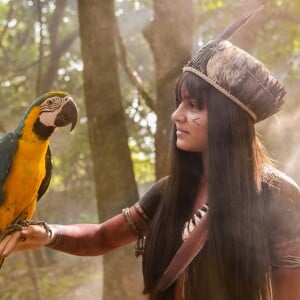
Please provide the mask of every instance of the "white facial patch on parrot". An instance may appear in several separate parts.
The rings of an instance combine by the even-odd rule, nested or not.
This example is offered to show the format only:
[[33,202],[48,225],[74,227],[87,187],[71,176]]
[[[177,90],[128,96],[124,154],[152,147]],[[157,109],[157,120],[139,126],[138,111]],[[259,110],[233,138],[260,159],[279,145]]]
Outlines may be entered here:
[[52,97],[48,98],[40,105],[41,110],[40,114],[39,119],[41,123],[48,127],[49,126],[56,127],[55,122],[56,117],[60,112],[62,108],[67,102],[71,100],[70,96],[61,97],[57,96]]

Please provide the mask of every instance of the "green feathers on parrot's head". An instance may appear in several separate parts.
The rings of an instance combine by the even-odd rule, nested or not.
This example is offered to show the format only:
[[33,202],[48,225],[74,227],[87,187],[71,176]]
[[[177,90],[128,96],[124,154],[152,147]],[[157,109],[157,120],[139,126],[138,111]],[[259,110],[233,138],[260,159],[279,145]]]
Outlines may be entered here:
[[22,118],[15,131],[19,136],[24,133],[25,125],[31,126],[30,130],[40,138],[45,139],[49,138],[49,137],[56,127],[62,127],[71,124],[71,130],[75,127],[78,117],[78,110],[76,105],[74,101],[71,96],[67,93],[60,91],[51,91],[40,96],[35,99],[28,108],[24,114]]

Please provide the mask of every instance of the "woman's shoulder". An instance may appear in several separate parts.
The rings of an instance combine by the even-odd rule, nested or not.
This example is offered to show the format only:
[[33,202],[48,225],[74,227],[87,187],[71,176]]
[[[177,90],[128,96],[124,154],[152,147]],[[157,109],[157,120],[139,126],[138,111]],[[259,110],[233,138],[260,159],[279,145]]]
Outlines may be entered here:
[[267,184],[269,196],[268,199],[268,216],[269,224],[270,242],[276,246],[291,244],[300,241],[300,189],[296,182],[290,177],[284,173],[276,169],[272,169],[268,175]]
[[140,197],[139,203],[140,205],[151,220],[154,215],[156,210],[160,202],[163,191],[164,188],[168,180],[168,177],[164,177],[152,184],[151,186],[141,198]]
[[273,168],[269,168],[267,172],[265,177],[267,178],[265,181],[268,187],[271,192],[271,198],[276,201],[282,202],[282,205],[295,206],[300,205],[300,189],[297,183],[293,179],[283,172],[277,169]]

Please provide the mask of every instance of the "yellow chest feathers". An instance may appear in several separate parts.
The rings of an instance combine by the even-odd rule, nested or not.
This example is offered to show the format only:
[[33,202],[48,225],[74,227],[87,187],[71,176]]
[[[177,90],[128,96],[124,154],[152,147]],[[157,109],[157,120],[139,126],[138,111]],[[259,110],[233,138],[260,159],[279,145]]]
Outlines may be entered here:
[[38,115],[40,109],[35,109],[28,117],[24,125],[21,138],[19,139],[17,149],[8,175],[5,180],[4,191],[5,198],[2,206],[0,206],[0,215],[5,206],[9,210],[10,218],[14,218],[19,217],[19,215],[25,212],[30,218],[33,213],[35,208],[37,198],[37,194],[42,181],[44,178],[46,173],[45,164],[45,158],[49,142],[48,140],[40,140],[32,131],[32,126]]
[[45,157],[49,142],[48,140],[40,140],[32,130],[33,126],[39,115],[40,111],[40,107],[34,107],[27,116],[23,128],[21,137],[19,140],[17,148],[9,175],[6,181],[6,185],[12,185],[21,189],[14,193],[21,194],[33,195],[38,189],[45,175]]

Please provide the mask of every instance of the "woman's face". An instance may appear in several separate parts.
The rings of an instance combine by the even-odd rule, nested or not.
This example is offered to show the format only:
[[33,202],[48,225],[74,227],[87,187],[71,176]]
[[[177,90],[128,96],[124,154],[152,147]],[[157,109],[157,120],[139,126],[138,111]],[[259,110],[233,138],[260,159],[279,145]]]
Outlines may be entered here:
[[172,119],[176,126],[176,132],[177,138],[176,143],[177,147],[181,150],[193,152],[205,152],[207,149],[207,111],[205,103],[203,108],[199,109],[198,101],[190,96],[185,84],[183,84],[180,91],[181,100],[177,108],[172,115]]

